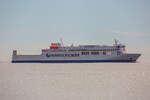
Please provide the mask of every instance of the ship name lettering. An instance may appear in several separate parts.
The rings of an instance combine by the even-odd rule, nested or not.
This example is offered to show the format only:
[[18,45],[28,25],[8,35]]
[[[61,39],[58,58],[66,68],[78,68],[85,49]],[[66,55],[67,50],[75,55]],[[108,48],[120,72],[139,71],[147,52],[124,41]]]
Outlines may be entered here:
[[78,57],[80,55],[78,54],[48,54],[47,52],[46,57]]

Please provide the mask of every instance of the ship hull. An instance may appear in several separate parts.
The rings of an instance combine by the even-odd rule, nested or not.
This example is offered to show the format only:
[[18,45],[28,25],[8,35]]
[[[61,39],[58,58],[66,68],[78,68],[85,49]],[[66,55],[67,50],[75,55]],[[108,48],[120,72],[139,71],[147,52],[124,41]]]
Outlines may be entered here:
[[137,62],[134,60],[23,60],[21,61],[12,61],[12,63],[100,63],[105,62],[103,63],[108,62]]
[[136,62],[136,61],[140,56],[142,54],[123,54],[118,56],[113,56],[109,57],[111,56],[101,57],[88,57],[90,58],[86,57],[76,57],[68,58],[70,57],[62,58],[56,58],[58,57],[54,58],[56,57],[52,58],[46,58],[40,55],[32,55],[34,56],[26,55],[18,55],[13,57],[12,62],[13,63],[96,63],[100,62],[98,63],[107,62]]

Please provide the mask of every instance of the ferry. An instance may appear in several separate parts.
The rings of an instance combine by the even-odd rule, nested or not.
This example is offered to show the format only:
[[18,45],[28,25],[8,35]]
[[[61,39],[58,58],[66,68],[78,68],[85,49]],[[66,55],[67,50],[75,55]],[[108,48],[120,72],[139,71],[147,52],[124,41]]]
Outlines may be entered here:
[[12,63],[88,63],[105,62],[136,62],[137,60],[141,55],[140,53],[126,53],[125,47],[126,46],[120,43],[119,44],[117,40],[115,40],[115,42],[112,46],[104,45],[84,45],[72,46],[74,45],[68,46],[63,46],[62,43],[51,43],[50,47],[47,49],[41,49],[42,53],[38,55],[19,55],[17,54],[17,50],[13,50],[12,59]]

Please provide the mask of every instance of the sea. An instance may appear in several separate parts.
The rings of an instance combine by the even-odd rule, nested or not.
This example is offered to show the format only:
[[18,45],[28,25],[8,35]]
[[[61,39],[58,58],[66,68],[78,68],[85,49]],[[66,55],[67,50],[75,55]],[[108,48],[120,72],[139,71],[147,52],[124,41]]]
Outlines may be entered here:
[[150,62],[145,63],[141,62],[131,63],[18,63],[4,62],[0,62],[0,100],[150,100]]

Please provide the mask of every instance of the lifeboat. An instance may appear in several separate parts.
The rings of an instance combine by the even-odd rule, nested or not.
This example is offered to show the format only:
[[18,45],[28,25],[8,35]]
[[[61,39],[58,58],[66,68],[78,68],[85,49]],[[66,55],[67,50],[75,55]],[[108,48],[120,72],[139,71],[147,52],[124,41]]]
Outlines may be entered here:
[[59,43],[52,43],[50,47],[50,49],[57,49],[62,45]]
[[60,47],[56,45],[52,45],[51,44],[50,49],[58,49]]

